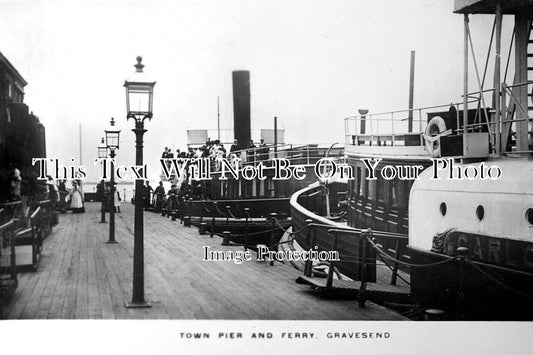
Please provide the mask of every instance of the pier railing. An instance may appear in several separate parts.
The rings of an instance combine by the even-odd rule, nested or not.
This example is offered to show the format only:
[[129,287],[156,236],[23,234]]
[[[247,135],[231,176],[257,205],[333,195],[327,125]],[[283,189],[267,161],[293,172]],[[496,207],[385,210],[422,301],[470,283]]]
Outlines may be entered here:
[[189,209],[188,213],[194,217],[211,217],[214,212],[216,216],[225,217],[228,213],[233,218],[246,218],[247,216],[251,218],[267,218],[271,213],[275,212],[280,215],[290,216],[290,209],[289,198],[275,198],[271,199],[254,199],[220,200],[216,201],[210,200],[189,200],[184,208]]
[[3,308],[12,296],[17,286],[16,260],[15,239],[14,237],[15,233],[16,223],[12,220],[0,225],[0,319],[2,319]]

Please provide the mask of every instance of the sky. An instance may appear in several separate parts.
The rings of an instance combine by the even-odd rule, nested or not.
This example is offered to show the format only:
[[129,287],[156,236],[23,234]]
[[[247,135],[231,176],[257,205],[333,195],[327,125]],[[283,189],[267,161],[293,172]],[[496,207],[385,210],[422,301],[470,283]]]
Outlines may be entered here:
[[[366,108],[373,112],[407,109],[408,101],[410,50],[416,51],[414,107],[461,102],[463,66],[463,16],[453,13],[453,0],[356,1],[276,0],[261,1],[257,0],[133,1],[0,0],[0,49],[27,81],[25,101],[46,127],[48,157],[60,159],[66,163],[73,157],[79,163],[79,128],[81,124],[82,159],[92,178],[97,172],[92,163],[97,154],[96,148],[112,116],[121,130],[121,146],[117,159],[119,164],[134,164],[134,123],[126,120],[124,81],[133,74],[136,55],[142,55],[146,73],[156,80],[153,119],[146,124],[144,160],[155,167],[164,147],[185,148],[187,129],[217,129],[217,96],[220,100],[221,129],[233,129],[233,117],[231,71],[249,69],[251,82],[251,129],[273,128],[273,117],[278,116],[278,125],[285,130],[286,143],[334,143],[344,141],[344,118],[356,114],[358,108]],[[470,21],[478,65],[482,67],[488,46],[493,16],[475,15]],[[512,30],[504,19],[504,41]],[[475,77],[471,71],[471,83],[474,90]]]

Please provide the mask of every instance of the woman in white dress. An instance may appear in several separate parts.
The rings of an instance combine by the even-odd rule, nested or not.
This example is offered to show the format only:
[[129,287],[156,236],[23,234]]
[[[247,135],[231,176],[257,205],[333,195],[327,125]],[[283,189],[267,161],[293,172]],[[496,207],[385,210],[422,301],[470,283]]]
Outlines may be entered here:
[[74,181],[71,193],[70,192],[71,203],[70,207],[74,214],[75,213],[81,213],[85,212],[83,202],[82,193],[81,188],[76,181]]
[[117,184],[115,182],[114,187],[115,193],[114,200],[114,204],[115,212],[117,213],[121,213],[120,208],[120,203],[121,199],[120,194],[117,188]]

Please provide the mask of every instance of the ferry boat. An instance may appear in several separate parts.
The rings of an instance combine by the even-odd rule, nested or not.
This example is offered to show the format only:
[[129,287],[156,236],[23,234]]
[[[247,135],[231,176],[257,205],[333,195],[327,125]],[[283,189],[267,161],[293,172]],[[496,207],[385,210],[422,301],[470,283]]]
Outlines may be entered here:
[[[314,170],[315,164],[322,158],[342,160],[344,156],[344,149],[342,145],[334,144],[286,144],[278,141],[277,118],[274,118],[274,131],[262,130],[261,143],[255,142],[255,147],[250,147],[251,140],[250,119],[250,80],[248,71],[233,71],[234,125],[233,135],[236,144],[225,151],[225,159],[218,159],[223,155],[202,159],[190,164],[197,164],[197,176],[175,174],[176,167],[170,174],[170,168],[162,175],[163,179],[172,180],[176,187],[176,193],[169,198],[178,200],[162,210],[162,214],[177,219],[180,215],[185,225],[194,225],[200,227],[200,232],[209,231],[211,235],[229,232],[231,241],[254,249],[258,244],[271,245],[276,244],[285,230],[291,223],[289,198],[294,192],[316,181]],[[187,137],[196,137],[189,142],[189,148],[201,146],[206,151],[206,145],[212,143],[207,134],[207,130],[190,130]],[[217,139],[212,145],[218,147],[220,143]],[[263,132],[269,139],[265,142]],[[297,169],[299,177],[294,176]]]
[[[376,259],[380,259],[407,273],[409,301],[441,319],[497,320],[533,320],[533,310],[533,127],[531,94],[533,82],[529,76],[533,68],[528,65],[528,58],[533,57],[531,33],[533,14],[533,1],[455,0],[454,12],[464,17],[464,90],[461,101],[448,105],[369,115],[365,109],[359,115],[345,119],[346,141],[346,155],[354,173],[348,183],[347,226],[340,225],[311,212],[317,208],[301,197],[321,191],[319,185],[297,192],[291,201],[293,225],[295,240],[306,248],[316,246],[331,250],[334,244],[345,258],[333,266],[358,282],[358,293],[369,292],[368,281],[376,281]],[[494,67],[494,83],[493,88],[485,89],[476,66],[469,65],[470,53],[473,49],[469,21],[471,14],[495,15],[487,66]],[[513,36],[506,42],[511,46],[506,65],[502,61],[502,20],[504,16],[515,19]],[[334,280],[323,283],[312,280],[308,271],[299,281],[324,289],[341,288],[341,283]],[[514,79],[500,71],[514,59]],[[469,70],[474,70],[478,81],[472,83],[478,90],[469,92]],[[313,226],[314,238],[303,228]],[[389,297],[397,290],[389,290]],[[488,60],[494,56],[494,63]]]

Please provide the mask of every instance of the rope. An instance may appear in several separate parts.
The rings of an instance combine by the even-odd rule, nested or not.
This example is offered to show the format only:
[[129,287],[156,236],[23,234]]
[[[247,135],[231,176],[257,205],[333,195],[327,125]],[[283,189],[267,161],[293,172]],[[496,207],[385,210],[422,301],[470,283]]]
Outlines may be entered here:
[[458,258],[450,258],[439,262],[427,264],[413,264],[401,261],[389,255],[376,245],[373,241],[368,238],[367,239],[368,241],[375,250],[384,257],[397,263],[405,266],[412,267],[431,267],[448,263],[456,260]]
[[284,231],[284,233],[286,233],[292,236],[293,236],[296,234],[298,234],[309,228],[307,225],[305,225],[301,228],[298,230],[293,232],[289,232],[289,230],[284,228],[280,223],[277,218],[274,217],[274,221],[275,221],[279,228],[280,229]]
[[233,218],[237,220],[241,220],[243,218],[236,217],[231,211],[231,209],[226,210],[228,211],[229,215]]
[[485,271],[475,263],[470,260],[465,261],[469,264],[477,271],[483,276],[490,281],[494,283],[502,288],[518,295],[526,298],[530,300],[529,301],[533,303],[533,296],[529,294],[523,292],[519,290],[515,289],[492,276]]
[[225,215],[226,214],[221,211],[220,210],[217,204],[213,204],[213,205],[219,214],[224,217]]
[[[393,272],[394,272],[393,268],[383,259],[381,255],[378,254],[380,258],[381,261]],[[396,273],[396,277],[400,278],[403,281],[408,285],[410,285],[410,282],[409,282],[405,279],[397,272]]]
[[231,236],[239,237],[244,236],[251,236],[263,234],[270,233],[272,233],[272,231],[279,230],[279,228],[275,228],[273,229],[269,229],[264,231],[254,232],[246,234],[233,234],[232,232]]
[[252,224],[257,225],[260,223],[255,222],[251,216],[250,216],[249,212],[246,212],[247,217],[248,217]]
[[213,212],[206,207],[208,206],[203,205],[205,206],[203,206],[206,213],[210,214]]

